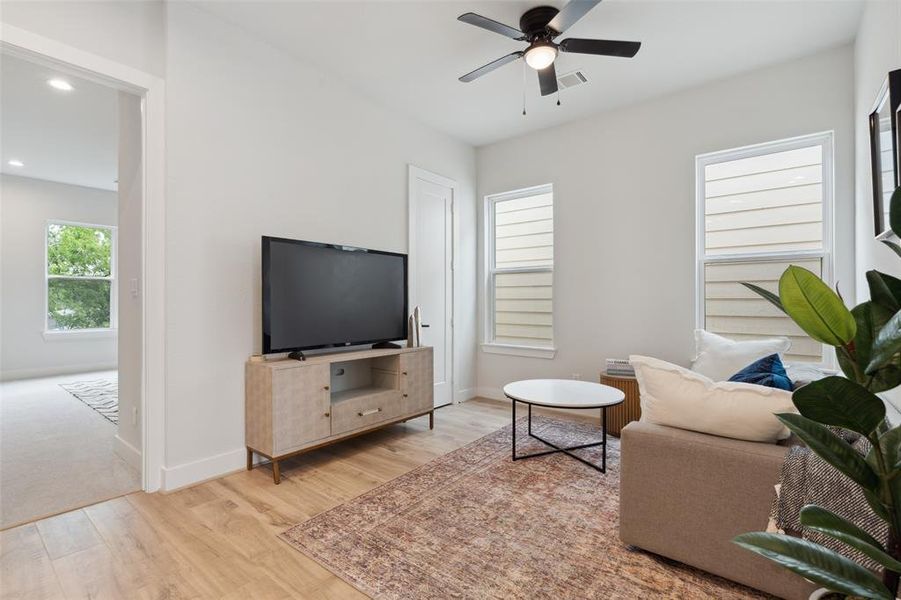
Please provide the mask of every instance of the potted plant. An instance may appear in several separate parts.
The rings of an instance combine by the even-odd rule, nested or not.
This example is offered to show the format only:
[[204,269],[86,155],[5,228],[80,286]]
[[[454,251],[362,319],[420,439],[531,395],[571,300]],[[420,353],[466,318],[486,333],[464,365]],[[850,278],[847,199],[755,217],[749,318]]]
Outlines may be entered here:
[[[744,284],[787,314],[812,338],[834,347],[844,376],[830,376],[797,389],[792,397],[799,414],[787,413],[775,415],[811,449],[861,488],[871,510],[888,524],[889,534],[885,545],[846,519],[816,505],[806,505],[800,512],[801,525],[829,536],[857,550],[883,567],[882,577],[841,554],[810,541],[786,535],[755,532],[736,536],[734,542],[779,564],[828,590],[843,596],[889,600],[897,597],[901,572],[901,426],[892,427],[886,420],[885,404],[874,394],[892,389],[901,384],[901,279],[874,270],[866,273],[871,299],[849,310],[839,295],[810,271],[791,265],[780,278],[778,295],[751,284]],[[826,427],[838,427],[864,435],[872,447],[865,457]],[[891,197],[890,222],[892,231],[901,237],[901,186]],[[901,246],[885,239],[885,244],[901,258]]]

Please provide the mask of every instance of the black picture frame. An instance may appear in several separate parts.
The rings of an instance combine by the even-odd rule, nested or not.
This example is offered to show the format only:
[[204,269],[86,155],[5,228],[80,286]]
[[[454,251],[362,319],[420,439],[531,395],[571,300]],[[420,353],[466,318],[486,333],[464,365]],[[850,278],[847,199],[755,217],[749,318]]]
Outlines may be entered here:
[[893,175],[891,179],[895,188],[901,185],[901,133],[899,129],[899,111],[901,111],[901,69],[890,71],[881,88],[871,111],[868,116],[869,126],[871,166],[875,237],[882,238],[892,233],[885,218],[887,207],[885,206],[886,194],[883,184],[883,156],[885,149],[881,141],[881,121],[888,117],[891,131],[888,137],[892,145],[891,160]]

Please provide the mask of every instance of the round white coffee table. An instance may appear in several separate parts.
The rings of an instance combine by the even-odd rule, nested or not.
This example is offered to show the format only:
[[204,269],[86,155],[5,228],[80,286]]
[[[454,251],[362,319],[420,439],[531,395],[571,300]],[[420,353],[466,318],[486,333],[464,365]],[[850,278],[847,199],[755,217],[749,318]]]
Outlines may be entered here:
[[[536,379],[512,382],[503,387],[504,394],[512,400],[512,457],[513,461],[556,453],[564,453],[603,473],[606,473],[606,408],[623,402],[625,397],[622,391],[612,387],[587,381],[552,379]],[[573,409],[601,409],[601,441],[562,448],[532,433],[532,405],[547,407]],[[528,435],[553,448],[552,450],[517,456],[516,449],[516,403],[525,403],[528,407]],[[575,450],[597,446],[602,446],[602,464],[598,466],[571,452]]]

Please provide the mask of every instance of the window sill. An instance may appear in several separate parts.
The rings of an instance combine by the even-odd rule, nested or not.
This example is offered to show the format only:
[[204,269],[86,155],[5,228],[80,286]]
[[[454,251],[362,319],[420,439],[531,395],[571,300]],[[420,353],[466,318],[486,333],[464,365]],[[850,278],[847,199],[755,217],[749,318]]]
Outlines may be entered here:
[[556,348],[547,347],[522,346],[492,343],[483,343],[481,346],[482,351],[486,353],[548,359],[554,359],[556,352]]
[[46,330],[42,334],[45,341],[74,341],[96,339],[115,339],[117,336],[117,329],[108,328],[110,329],[93,329],[71,330]]

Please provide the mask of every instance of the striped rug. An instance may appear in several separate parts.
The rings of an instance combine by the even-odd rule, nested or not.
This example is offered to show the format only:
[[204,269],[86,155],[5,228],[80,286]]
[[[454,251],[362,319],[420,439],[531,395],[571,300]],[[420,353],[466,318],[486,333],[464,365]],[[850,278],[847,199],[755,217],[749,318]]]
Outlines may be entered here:
[[100,379],[101,380],[82,381],[59,385],[81,401],[99,413],[113,424],[118,424],[118,380]]

